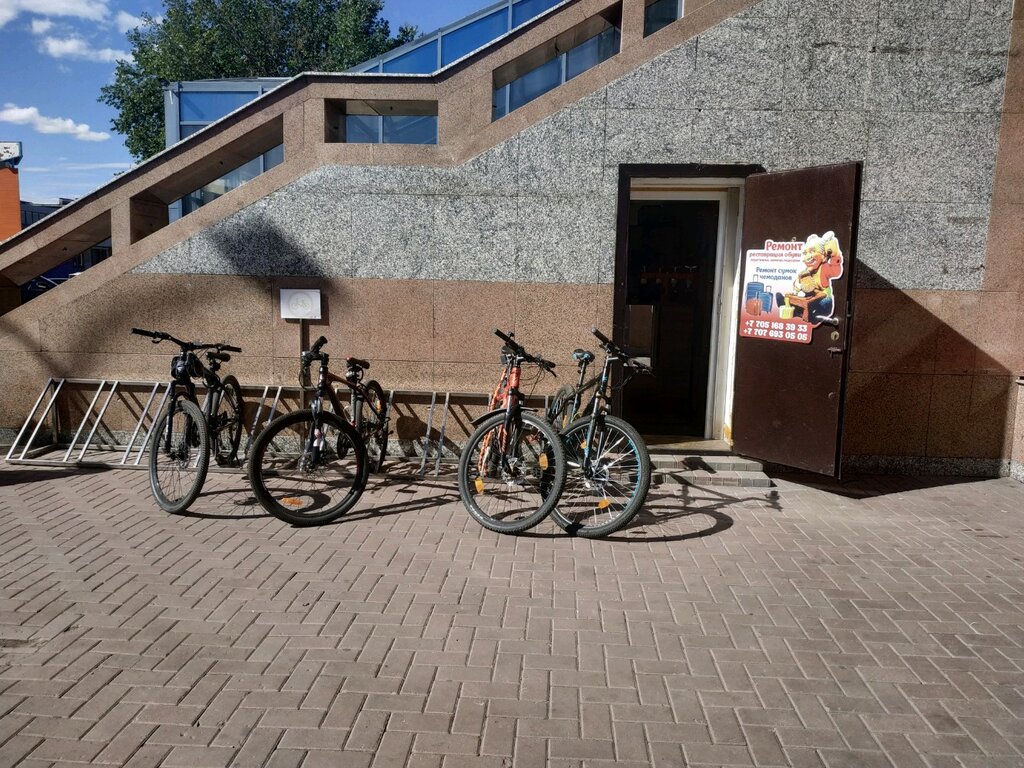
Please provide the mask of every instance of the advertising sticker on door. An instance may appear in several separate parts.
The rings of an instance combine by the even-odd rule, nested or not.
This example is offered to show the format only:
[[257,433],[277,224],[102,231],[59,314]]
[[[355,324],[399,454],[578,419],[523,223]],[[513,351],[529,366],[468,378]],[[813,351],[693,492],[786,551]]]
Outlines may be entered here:
[[844,271],[843,256],[838,240],[830,230],[822,236],[812,235],[804,242],[779,242],[767,240],[763,250],[749,250],[746,255],[743,298],[739,333],[741,337],[807,344],[811,342],[813,329],[824,323],[832,324],[835,307],[833,283],[842,278]]

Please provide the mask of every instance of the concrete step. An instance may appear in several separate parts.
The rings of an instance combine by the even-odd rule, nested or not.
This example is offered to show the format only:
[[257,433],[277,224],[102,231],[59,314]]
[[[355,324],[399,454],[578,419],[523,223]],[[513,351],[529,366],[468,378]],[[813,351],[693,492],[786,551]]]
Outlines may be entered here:
[[724,454],[698,455],[688,455],[655,453],[651,455],[652,463],[652,484],[657,485],[675,485],[684,484],[702,486],[723,486],[761,488],[773,488],[773,483],[760,462],[737,456]]

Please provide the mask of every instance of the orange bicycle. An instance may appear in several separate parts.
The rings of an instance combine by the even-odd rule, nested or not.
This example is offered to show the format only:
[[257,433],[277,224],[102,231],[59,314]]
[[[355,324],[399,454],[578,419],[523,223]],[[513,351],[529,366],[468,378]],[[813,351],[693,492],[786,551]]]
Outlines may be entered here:
[[553,375],[556,364],[529,353],[509,335],[495,329],[495,334],[505,342],[501,357],[506,369],[492,397],[489,411],[471,423],[478,428],[470,437],[461,454],[459,468],[459,493],[470,514],[484,527],[497,532],[516,533],[529,529],[541,521],[556,507],[564,485],[566,469],[565,453],[557,432],[531,409],[525,408],[520,388],[523,364],[535,365],[542,371]]

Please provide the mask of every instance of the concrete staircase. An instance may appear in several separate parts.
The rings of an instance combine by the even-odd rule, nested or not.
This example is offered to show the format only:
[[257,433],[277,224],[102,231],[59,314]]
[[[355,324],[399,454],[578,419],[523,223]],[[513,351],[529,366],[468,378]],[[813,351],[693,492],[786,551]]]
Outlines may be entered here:
[[652,485],[670,485],[725,486],[749,488],[773,488],[773,481],[764,471],[764,466],[759,462],[729,454],[694,454],[651,451],[652,468]]

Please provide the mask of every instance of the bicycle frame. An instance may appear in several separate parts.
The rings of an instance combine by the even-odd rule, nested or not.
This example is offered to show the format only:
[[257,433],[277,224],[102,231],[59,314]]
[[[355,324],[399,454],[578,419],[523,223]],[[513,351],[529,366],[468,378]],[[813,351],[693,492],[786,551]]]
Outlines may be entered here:
[[[591,417],[588,425],[586,441],[583,446],[582,469],[587,480],[592,478],[594,473],[592,457],[601,454],[604,446],[595,446],[595,439],[598,432],[604,435],[604,418],[608,411],[609,394],[612,364],[620,357],[611,353],[608,348],[602,344],[605,352],[605,358],[600,376],[584,386],[584,381],[589,363],[584,359],[579,362],[579,382],[573,397],[571,417],[576,419],[577,413],[581,419],[588,410]],[[590,401],[585,409],[580,411],[583,393],[595,383],[596,387]]]
[[[599,428],[603,426],[604,417],[607,411],[608,389],[613,358],[606,354],[601,376],[588,408],[591,412],[591,418],[588,426],[586,443],[584,447],[583,460],[584,477],[590,479],[593,474],[592,453],[601,454],[600,446],[594,446],[594,440]],[[578,388],[576,398],[574,398],[574,406],[577,399],[581,399],[582,391]],[[581,372],[581,383],[586,367],[580,366],[585,369]],[[601,433],[605,432],[602,427]]]
[[[220,377],[200,362],[201,374],[207,387],[207,397],[203,405],[199,403],[194,382],[190,379],[186,381],[174,380],[170,382],[171,389],[170,406],[172,412],[180,399],[184,398],[201,408],[208,427],[213,428],[212,420],[213,415],[217,413],[223,396],[224,388]],[[165,450],[169,452],[172,433],[172,424],[168,419],[166,433],[163,437]]]
[[325,394],[336,414],[342,415],[343,411],[334,389],[330,385],[331,381],[341,379],[329,372],[329,354],[323,353],[320,358],[320,365],[315,394],[310,405],[310,409],[313,415],[313,429],[307,437],[307,453],[312,456],[314,467],[320,458],[320,452],[323,447],[323,436],[320,427],[320,417],[323,411],[323,402]]

